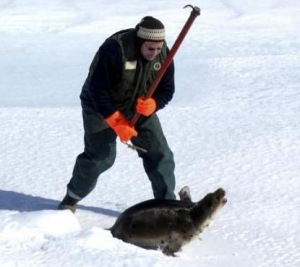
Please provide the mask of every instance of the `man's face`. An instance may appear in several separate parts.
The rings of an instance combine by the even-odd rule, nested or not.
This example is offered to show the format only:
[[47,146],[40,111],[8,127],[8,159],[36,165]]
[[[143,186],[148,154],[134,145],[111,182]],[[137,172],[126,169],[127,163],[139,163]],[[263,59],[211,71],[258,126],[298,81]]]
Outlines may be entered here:
[[150,60],[150,61],[154,59],[161,51],[163,44],[163,42],[155,42],[145,41],[141,46],[141,53],[146,60]]

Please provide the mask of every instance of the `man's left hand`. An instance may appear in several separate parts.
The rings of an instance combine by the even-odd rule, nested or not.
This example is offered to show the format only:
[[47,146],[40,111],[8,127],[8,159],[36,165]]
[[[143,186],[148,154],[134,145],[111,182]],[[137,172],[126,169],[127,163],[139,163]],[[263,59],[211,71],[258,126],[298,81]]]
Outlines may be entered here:
[[140,97],[137,99],[137,103],[136,108],[137,112],[145,116],[149,116],[153,113],[155,112],[156,108],[156,101],[152,98],[146,98]]

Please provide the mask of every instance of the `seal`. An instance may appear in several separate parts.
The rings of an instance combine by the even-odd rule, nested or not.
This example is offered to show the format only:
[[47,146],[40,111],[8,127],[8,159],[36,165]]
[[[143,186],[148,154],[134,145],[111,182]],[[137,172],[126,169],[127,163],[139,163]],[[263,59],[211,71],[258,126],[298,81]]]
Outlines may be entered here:
[[222,208],[227,201],[225,197],[225,192],[221,187],[214,192],[207,194],[204,198],[197,202],[192,202],[189,187],[185,186],[179,191],[180,200],[154,199],[148,200],[137,204],[125,210],[117,219],[114,225],[109,229],[113,237],[117,238],[140,247],[148,249],[160,249],[166,255],[174,256],[181,248],[203,232],[211,223],[220,209]]

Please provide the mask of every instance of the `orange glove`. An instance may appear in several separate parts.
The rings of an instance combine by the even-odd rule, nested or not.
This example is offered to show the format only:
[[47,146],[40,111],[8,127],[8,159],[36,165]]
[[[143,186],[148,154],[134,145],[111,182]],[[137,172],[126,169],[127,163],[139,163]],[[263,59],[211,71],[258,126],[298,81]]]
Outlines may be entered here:
[[152,98],[146,98],[140,97],[137,99],[137,103],[136,108],[137,112],[145,116],[149,116],[153,113],[155,112],[156,108],[156,101]]
[[105,120],[107,123],[115,132],[119,137],[121,141],[125,142],[129,141],[132,137],[137,136],[137,133],[134,127],[130,126],[129,123],[123,116],[119,111],[117,111],[107,118]]

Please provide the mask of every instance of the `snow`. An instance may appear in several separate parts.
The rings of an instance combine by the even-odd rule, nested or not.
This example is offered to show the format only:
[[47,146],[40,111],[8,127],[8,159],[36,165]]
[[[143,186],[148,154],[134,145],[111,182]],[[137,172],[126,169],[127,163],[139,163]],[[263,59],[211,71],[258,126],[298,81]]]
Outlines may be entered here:
[[265,0],[255,1],[231,0],[213,0],[193,3],[201,8],[201,16],[197,18],[175,57],[176,69],[176,94],[173,101],[159,114],[168,141],[175,155],[176,165],[177,193],[183,185],[190,185],[193,200],[199,200],[206,194],[222,186],[227,191],[228,202],[201,239],[189,243],[174,257],[168,257],[157,251],[145,250],[113,238],[107,228],[113,224],[120,213],[129,206],[152,197],[151,187],[143,170],[141,162],[134,151],[119,143],[117,160],[114,166],[100,177],[96,189],[81,202],[75,215],[68,211],[57,211],[56,207],[64,195],[76,157],[83,149],[83,136],[79,94],[94,54],[105,38],[117,30],[134,26],[144,15],[152,15],[161,19],[166,24],[169,47],[173,44],[190,13],[190,9],[182,9],[186,1],[157,0],[147,1],[68,1],[0,0],[0,196],[0,266],[18,266],[194,266],[293,267],[300,266],[300,177],[300,120],[300,41],[299,22],[300,2],[296,0]]

